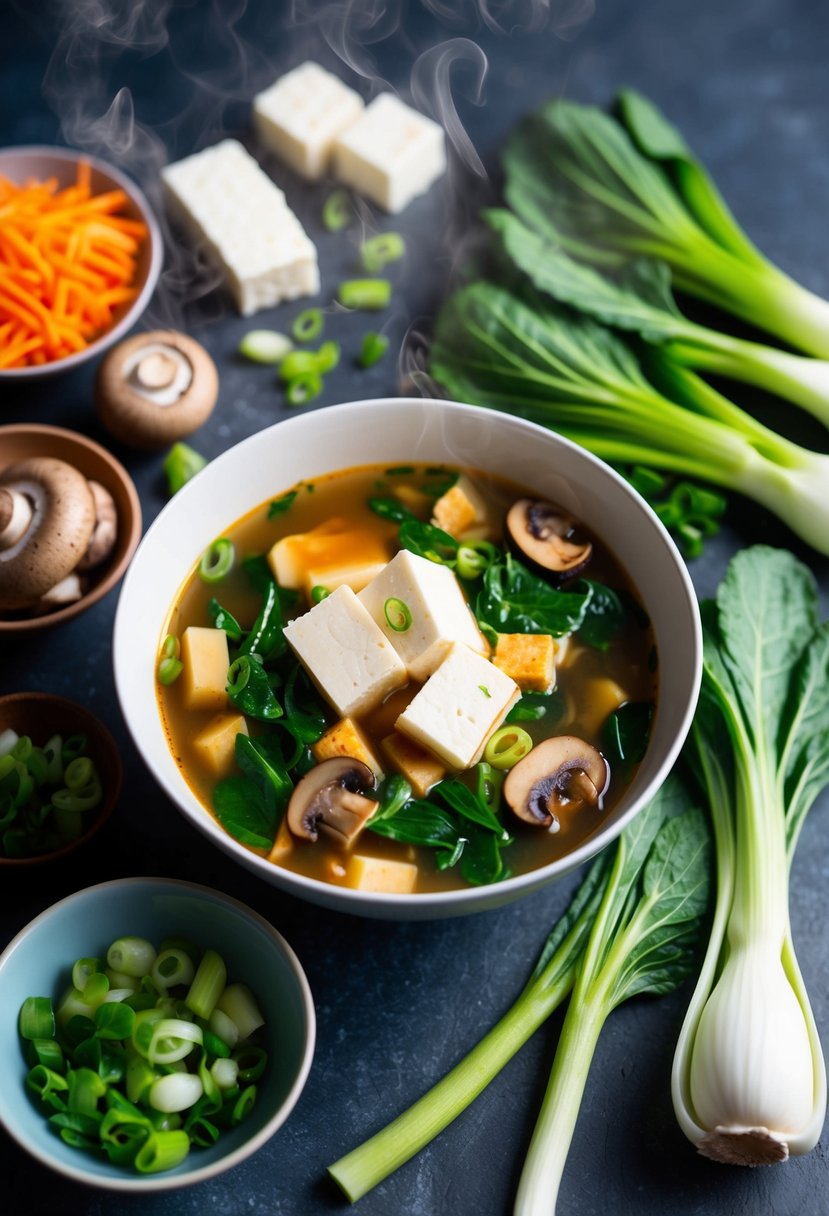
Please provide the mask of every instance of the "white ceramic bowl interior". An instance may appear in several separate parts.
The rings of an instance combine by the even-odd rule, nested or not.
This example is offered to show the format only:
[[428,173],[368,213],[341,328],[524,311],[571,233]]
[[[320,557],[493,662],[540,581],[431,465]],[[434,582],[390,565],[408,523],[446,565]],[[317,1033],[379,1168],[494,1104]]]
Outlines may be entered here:
[[[276,886],[329,907],[371,916],[418,919],[461,914],[495,907],[536,889],[573,869],[613,840],[657,789],[669,772],[689,728],[698,693],[702,658],[698,604],[683,561],[667,532],[641,497],[613,470],[581,448],[539,426],[505,414],[445,401],[397,398],[338,405],[281,422],[245,440],[215,460],[172,499],[147,532],[125,578],[116,615],[114,638],[115,679],[122,709],[136,745],[163,789],[195,826],[224,851]],[[334,886],[281,869],[245,849],[221,829],[192,793],[172,757],[159,715],[154,685],[156,658],[165,619],[180,587],[209,543],[245,513],[302,480],[364,464],[395,464],[414,461],[443,462],[498,474],[526,486],[531,493],[559,503],[602,538],[631,576],[653,623],[659,655],[659,703],[648,751],[632,784],[599,832],[564,859],[486,887],[405,896],[368,893]]]

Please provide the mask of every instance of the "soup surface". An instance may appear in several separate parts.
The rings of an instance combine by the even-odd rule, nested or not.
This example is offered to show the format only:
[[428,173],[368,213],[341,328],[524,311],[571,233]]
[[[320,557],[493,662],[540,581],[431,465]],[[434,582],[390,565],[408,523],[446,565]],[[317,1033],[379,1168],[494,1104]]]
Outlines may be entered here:
[[[233,524],[187,579],[167,619],[157,682],[160,711],[174,757],[196,797],[229,833],[277,865],[334,884],[391,892],[432,891],[491,882],[541,866],[569,852],[595,832],[627,787],[646,748],[659,678],[652,630],[627,576],[600,540],[550,505],[529,500],[523,488],[474,471],[413,466],[356,468],[302,483]],[[313,771],[343,755],[367,764],[374,777],[345,777],[353,839],[319,813],[318,798],[297,829],[292,791]],[[384,636],[376,644],[388,668],[343,712],[342,674],[353,660],[351,632],[363,623],[367,607]],[[574,743],[545,770],[541,744],[563,735]],[[438,633],[431,652],[411,658],[418,631]],[[524,806],[514,808],[506,794],[524,784]],[[456,666],[468,689],[442,685]],[[544,566],[551,543],[559,570]],[[308,626],[329,620],[321,636]]]

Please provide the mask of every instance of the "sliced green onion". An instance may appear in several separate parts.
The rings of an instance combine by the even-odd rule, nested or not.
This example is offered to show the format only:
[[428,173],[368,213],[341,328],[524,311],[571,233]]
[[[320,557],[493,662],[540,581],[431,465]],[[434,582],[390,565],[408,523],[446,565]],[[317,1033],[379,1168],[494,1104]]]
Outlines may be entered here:
[[172,497],[177,492],[202,469],[206,466],[207,460],[192,448],[181,442],[173,445],[165,458],[163,467],[167,477],[169,493]]
[[72,970],[72,984],[78,991],[83,992],[90,977],[95,974],[101,972],[101,960],[94,958],[80,958],[74,964]]
[[217,1002],[217,1008],[227,1015],[237,1026],[239,1041],[244,1042],[255,1030],[264,1025],[264,1019],[249,986],[237,982],[227,986]]
[[242,655],[233,661],[228,669],[226,690],[231,697],[235,696],[242,692],[249,682],[251,671],[251,662],[247,655]]
[[0,758],[4,757],[12,753],[19,739],[19,735],[14,730],[8,728],[0,732]]
[[234,1052],[232,1057],[238,1065],[240,1081],[254,1081],[259,1079],[263,1074],[267,1061],[267,1051],[255,1045],[248,1045]]
[[216,1085],[221,1089],[229,1089],[237,1084],[239,1071],[237,1060],[219,1058],[214,1061],[210,1071]]
[[93,762],[87,757],[79,757],[69,763],[64,773],[64,781],[67,788],[73,792],[81,789],[95,779],[97,775]]
[[67,1073],[68,1088],[68,1096],[67,1105],[70,1112],[94,1116],[97,1112],[98,1102],[106,1092],[106,1086],[101,1077],[91,1069],[82,1067],[71,1070]]
[[408,631],[412,624],[412,614],[410,609],[404,601],[396,597],[388,597],[383,606],[384,616],[390,628],[394,631],[400,633]]
[[169,988],[179,985],[189,985],[192,981],[195,970],[193,962],[189,955],[179,948],[170,948],[158,954],[151,971],[151,977],[157,985],[163,988]]
[[150,1065],[166,1065],[184,1059],[196,1045],[201,1046],[203,1037],[201,1028],[193,1022],[175,1018],[163,1018],[153,1023],[152,1036],[148,1049],[147,1057]]
[[43,1065],[38,1065],[29,1071],[26,1078],[26,1086],[42,1100],[46,1100],[49,1094],[68,1091],[68,1081],[55,1071]]
[[[217,1006],[211,1015],[209,1022],[210,1030],[230,1049],[234,1048],[239,1038],[238,1027],[231,1017],[222,1009]],[[225,1054],[223,1053],[213,1052],[213,1054]]]
[[172,685],[177,679],[183,670],[184,664],[180,659],[174,658],[165,658],[160,661],[157,671],[157,677],[160,684],[167,686]]
[[54,735],[47,742],[43,750],[48,762],[46,780],[48,784],[56,785],[60,783],[62,775],[62,761],[61,756],[62,740],[60,735]]
[[316,364],[315,369],[319,374],[324,374],[336,367],[338,365],[340,357],[340,344],[332,340],[325,342],[321,345],[316,353]]
[[[208,1025],[203,1028],[203,1044],[206,1052],[212,1057],[225,1058],[229,1058],[231,1054],[231,1047],[227,1041],[212,1030]],[[211,1022],[215,1016],[217,1011],[214,1009],[211,1019]]]
[[139,1150],[134,1160],[135,1169],[142,1173],[156,1173],[172,1169],[183,1161],[189,1153],[190,1143],[187,1134],[179,1129],[171,1131],[158,1131],[151,1134]]
[[326,198],[322,211],[322,222],[327,230],[333,232],[342,230],[351,220],[354,213],[350,195],[344,189],[336,189]]
[[102,788],[96,774],[86,785],[72,790],[62,789],[55,791],[52,795],[52,803],[57,811],[79,812],[90,810],[99,804],[102,798]]
[[55,1072],[64,1073],[66,1066],[66,1061],[60,1044],[53,1038],[37,1038],[29,1040],[29,1059],[33,1066],[39,1064]]
[[208,1020],[224,991],[226,983],[226,969],[223,959],[216,951],[208,949],[202,957],[186,998],[186,1005],[198,1016]]
[[330,595],[330,591],[325,587],[321,585],[316,585],[311,589],[310,598],[312,604],[317,604]]
[[199,565],[199,575],[203,582],[211,584],[222,581],[230,572],[233,567],[235,559],[235,547],[232,541],[225,537],[220,537],[212,542],[202,556]]
[[158,1077],[158,1073],[151,1067],[143,1056],[137,1052],[130,1052],[128,1056],[126,1072],[126,1089],[128,1099],[135,1103],[146,1102],[149,1091],[152,1085]]
[[324,322],[322,311],[316,308],[306,310],[299,314],[295,319],[292,326],[292,333],[295,340],[301,342],[313,341],[322,331]]
[[148,1099],[149,1105],[157,1110],[169,1113],[182,1111],[192,1107],[203,1094],[203,1083],[197,1075],[186,1072],[172,1072],[157,1079],[150,1088]]
[[61,749],[61,759],[64,766],[68,766],[71,761],[85,754],[87,746],[87,739],[85,734],[80,733],[68,737],[63,743]]
[[344,281],[338,287],[338,300],[345,308],[371,310],[379,310],[388,306],[391,298],[391,285],[387,279],[361,279]]
[[22,1004],[19,1016],[19,1031],[22,1037],[27,1040],[44,1039],[54,1039],[56,1031],[55,1017],[51,999],[43,997],[28,997]]
[[134,936],[124,936],[112,943],[107,952],[107,963],[112,969],[134,977],[143,977],[149,975],[156,958],[156,951],[152,944],[147,940]]
[[478,541],[459,545],[457,553],[456,573],[460,577],[466,579],[475,579],[486,571],[499,555],[496,546],[486,541]]
[[105,974],[101,972],[96,972],[88,977],[82,994],[84,1000],[94,1012],[105,999],[109,990],[109,982]]
[[231,1115],[231,1126],[236,1126],[241,1122],[249,1115],[253,1108],[257,1097],[257,1090],[255,1085],[249,1085],[242,1092],[233,1107]]
[[129,1006],[121,1002],[104,1002],[95,1010],[96,1035],[100,1038],[120,1041],[131,1037],[135,1026],[136,1012]]
[[260,364],[271,365],[280,363],[293,348],[293,343],[288,336],[280,332],[269,330],[253,330],[245,334],[238,347],[238,352],[247,359]]
[[369,331],[363,338],[360,352],[357,360],[359,365],[364,368],[368,368],[379,362],[386,353],[389,347],[389,340],[385,335]]
[[163,658],[178,658],[180,654],[180,646],[179,639],[171,633],[165,636],[160,648],[160,656]]
[[312,351],[292,351],[279,365],[279,379],[284,383],[289,383],[300,375],[308,373],[316,373],[320,370],[318,352]]
[[533,743],[531,736],[520,727],[513,725],[505,725],[495,731],[486,744],[483,755],[484,760],[497,770],[503,770],[510,769],[532,749]]
[[315,372],[308,372],[296,375],[287,385],[285,391],[286,399],[289,405],[294,406],[304,405],[314,399],[321,393],[323,386],[322,377]]
[[387,264],[401,259],[405,253],[405,243],[403,237],[398,233],[391,232],[379,234],[363,242],[360,251],[361,260],[363,267],[368,273],[375,274]]

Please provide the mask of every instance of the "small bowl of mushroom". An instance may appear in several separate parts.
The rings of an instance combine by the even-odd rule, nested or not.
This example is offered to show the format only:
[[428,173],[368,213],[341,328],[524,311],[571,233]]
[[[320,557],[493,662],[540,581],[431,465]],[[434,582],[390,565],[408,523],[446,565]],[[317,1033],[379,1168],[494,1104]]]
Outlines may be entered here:
[[0,632],[20,632],[51,626],[72,618],[102,598],[122,577],[141,536],[141,510],[135,486],[123,466],[101,446],[77,433],[60,428],[34,424],[0,426]]

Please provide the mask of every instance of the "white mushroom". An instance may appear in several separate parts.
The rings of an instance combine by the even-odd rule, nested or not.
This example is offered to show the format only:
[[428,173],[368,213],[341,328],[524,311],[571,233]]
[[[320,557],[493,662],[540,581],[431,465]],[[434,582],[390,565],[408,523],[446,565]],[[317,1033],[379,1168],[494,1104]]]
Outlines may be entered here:
[[114,499],[107,489],[95,480],[89,480],[88,484],[93,496],[95,507],[95,522],[94,529],[85,553],[75,569],[80,572],[85,572],[98,566],[109,556],[116,544],[118,525],[117,511]]

